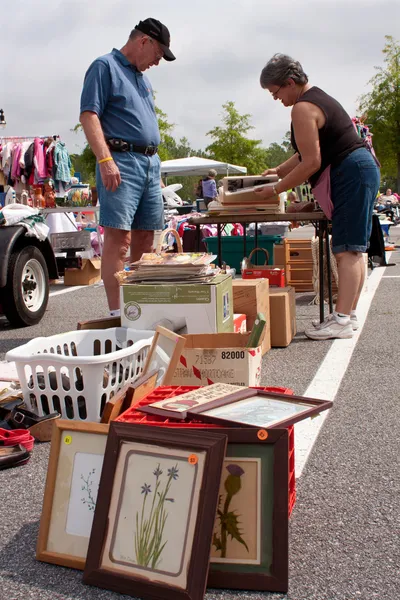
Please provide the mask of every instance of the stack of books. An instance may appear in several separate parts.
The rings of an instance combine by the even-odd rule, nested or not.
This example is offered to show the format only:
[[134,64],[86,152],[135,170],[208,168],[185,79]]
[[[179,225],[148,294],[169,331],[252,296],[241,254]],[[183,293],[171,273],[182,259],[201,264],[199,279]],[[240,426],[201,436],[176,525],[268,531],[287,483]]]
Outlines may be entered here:
[[166,282],[194,283],[199,282],[208,282],[218,274],[219,270],[215,265],[211,264],[217,257],[216,255],[207,253],[147,253],[143,254],[140,260],[130,264],[128,268],[121,272],[117,273],[117,278],[121,284],[145,282],[147,283]]
[[284,208],[278,194],[265,200],[259,197],[254,191],[257,186],[273,186],[279,179],[276,175],[263,177],[261,176],[244,176],[226,177],[222,179],[223,185],[220,190],[219,199],[220,206],[210,207],[208,212],[228,213],[233,214],[238,213],[242,214],[251,213],[261,210],[268,214],[272,214],[284,212]]

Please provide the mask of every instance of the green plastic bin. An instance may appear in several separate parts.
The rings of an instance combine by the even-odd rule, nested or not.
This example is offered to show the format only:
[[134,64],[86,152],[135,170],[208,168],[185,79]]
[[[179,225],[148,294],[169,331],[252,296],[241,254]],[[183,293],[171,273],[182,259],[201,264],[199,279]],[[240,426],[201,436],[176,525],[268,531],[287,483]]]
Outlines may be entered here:
[[[241,264],[244,257],[243,250],[243,236],[221,236],[222,257],[222,261],[225,261],[230,267],[235,268],[237,273],[241,274]],[[273,250],[274,244],[279,244],[282,240],[282,236],[278,235],[258,235],[257,242],[258,246],[267,250],[269,255],[269,264],[273,264]],[[216,236],[204,238],[203,241],[207,247],[208,252],[218,255],[218,240]],[[246,253],[248,257],[255,246],[255,240],[254,236],[246,236]],[[260,252],[257,255],[259,264],[264,264],[265,255]],[[252,261],[255,265],[255,255],[253,255]]]

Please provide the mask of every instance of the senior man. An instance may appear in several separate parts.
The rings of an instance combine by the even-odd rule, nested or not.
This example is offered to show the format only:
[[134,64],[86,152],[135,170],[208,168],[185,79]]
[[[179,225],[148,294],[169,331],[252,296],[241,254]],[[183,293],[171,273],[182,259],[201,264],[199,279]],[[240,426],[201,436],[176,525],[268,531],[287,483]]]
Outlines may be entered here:
[[119,316],[119,286],[114,274],[122,269],[129,247],[132,261],[138,260],[144,252],[151,252],[154,236],[154,231],[163,227],[163,205],[160,182],[160,159],[157,153],[160,137],[151,84],[143,72],[159,63],[162,58],[171,62],[176,59],[170,49],[170,34],[166,26],[156,19],[149,18],[136,24],[124,46],[96,59],[86,73],[81,97],[80,120],[89,144],[97,159],[96,182],[100,204],[100,223],[104,228],[104,244],[102,258],[102,274],[111,316]]

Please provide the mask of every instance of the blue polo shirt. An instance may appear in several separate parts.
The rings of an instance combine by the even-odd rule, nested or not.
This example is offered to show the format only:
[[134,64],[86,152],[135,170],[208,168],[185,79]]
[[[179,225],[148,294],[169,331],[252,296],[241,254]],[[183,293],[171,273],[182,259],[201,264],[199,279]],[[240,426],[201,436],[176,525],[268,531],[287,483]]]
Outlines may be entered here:
[[153,145],[157,146],[160,142],[159,128],[154,104],[152,87],[146,76],[136,69],[120,51],[114,48],[112,52],[96,59],[90,66],[85,76],[81,99],[80,112],[89,111],[95,112],[99,117],[105,137],[122,139],[134,144],[144,146]]

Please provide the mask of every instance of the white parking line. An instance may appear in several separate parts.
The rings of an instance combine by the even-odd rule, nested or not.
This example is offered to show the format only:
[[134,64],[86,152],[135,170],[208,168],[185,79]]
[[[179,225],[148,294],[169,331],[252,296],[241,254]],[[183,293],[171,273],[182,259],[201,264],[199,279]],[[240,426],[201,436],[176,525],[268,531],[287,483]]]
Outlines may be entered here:
[[49,297],[51,297],[63,294],[72,292],[83,288],[87,288],[89,286],[75,286],[71,287],[59,290],[52,292],[49,293]]
[[[334,400],[346,371],[364,325],[375,293],[386,269],[376,267],[368,278],[367,289],[360,298],[357,310],[357,316],[360,326],[351,339],[335,340],[309,386],[305,392],[304,396],[330,400]],[[296,478],[300,477],[311,451],[329,411],[325,411],[313,419],[309,419],[295,424],[295,468]]]

